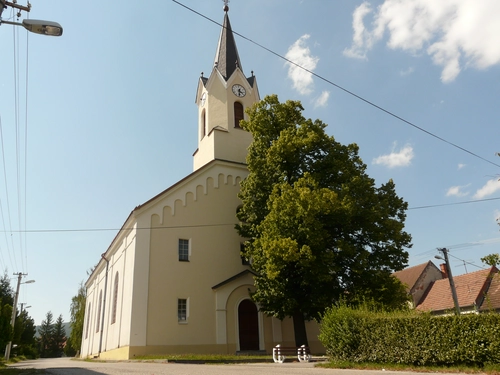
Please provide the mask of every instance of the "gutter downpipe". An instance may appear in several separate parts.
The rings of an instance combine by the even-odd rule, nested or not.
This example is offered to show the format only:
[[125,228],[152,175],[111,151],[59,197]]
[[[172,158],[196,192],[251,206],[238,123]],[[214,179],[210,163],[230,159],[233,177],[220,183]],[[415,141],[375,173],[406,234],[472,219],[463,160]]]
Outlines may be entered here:
[[100,338],[98,356],[99,358],[101,353],[102,348],[103,334],[104,320],[105,314],[106,300],[107,288],[108,274],[109,264],[109,260],[105,258],[105,253],[103,253],[102,255],[101,253],[101,258],[106,261],[106,265],[105,282],[104,291],[102,315],[101,322]]

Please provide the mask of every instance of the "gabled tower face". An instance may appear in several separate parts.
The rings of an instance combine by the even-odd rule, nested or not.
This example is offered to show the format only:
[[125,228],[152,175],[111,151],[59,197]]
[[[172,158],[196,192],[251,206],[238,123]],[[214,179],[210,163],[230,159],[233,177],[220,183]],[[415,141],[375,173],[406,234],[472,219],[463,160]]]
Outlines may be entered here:
[[227,4],[224,8],[225,13],[223,26],[219,40],[213,68],[208,78],[201,76],[198,84],[196,102],[198,109],[198,148],[194,155],[194,171],[215,159],[245,163],[248,147],[252,140],[251,134],[239,127],[239,120],[247,118],[244,110],[260,100],[256,80],[253,74],[249,77],[245,77],[242,68],[228,16],[228,7]]

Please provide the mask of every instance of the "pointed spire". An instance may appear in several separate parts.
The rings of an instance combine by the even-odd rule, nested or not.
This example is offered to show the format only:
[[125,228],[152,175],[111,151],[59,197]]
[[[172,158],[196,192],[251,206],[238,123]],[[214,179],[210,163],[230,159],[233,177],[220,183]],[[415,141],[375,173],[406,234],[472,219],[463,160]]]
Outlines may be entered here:
[[241,62],[238,53],[228,15],[229,8],[226,2],[224,8],[225,13],[223,27],[220,36],[215,59],[214,65],[226,80],[233,74],[237,67],[242,70]]

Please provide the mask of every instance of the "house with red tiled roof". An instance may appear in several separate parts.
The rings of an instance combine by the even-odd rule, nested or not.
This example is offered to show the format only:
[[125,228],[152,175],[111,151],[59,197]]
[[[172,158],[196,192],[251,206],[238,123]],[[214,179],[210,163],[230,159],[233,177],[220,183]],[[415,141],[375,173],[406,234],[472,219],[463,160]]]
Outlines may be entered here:
[[[459,306],[461,313],[476,313],[482,311],[488,310],[488,301],[490,301],[490,305],[500,309],[500,284],[498,278],[498,270],[495,266],[490,268],[454,277],[454,282]],[[435,281],[430,287],[418,305],[416,309],[422,311],[429,311],[434,315],[440,315],[447,314],[455,309],[449,280],[445,273],[445,278]]]
[[412,307],[416,307],[431,284],[435,281],[443,279],[442,273],[438,267],[431,261],[428,262],[401,270],[393,273],[393,276],[399,279],[406,287],[408,293],[412,299]]
[[486,312],[493,311],[500,312],[500,273],[496,273],[492,278],[488,291],[486,292],[484,300],[479,309],[480,312]]

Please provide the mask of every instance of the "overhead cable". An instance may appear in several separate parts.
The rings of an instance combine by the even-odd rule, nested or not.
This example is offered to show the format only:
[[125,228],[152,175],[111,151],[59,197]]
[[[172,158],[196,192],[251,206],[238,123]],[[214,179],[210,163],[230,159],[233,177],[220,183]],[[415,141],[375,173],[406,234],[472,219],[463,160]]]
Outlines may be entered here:
[[[427,134],[447,144],[495,166],[500,167],[500,164],[495,163],[483,157],[437,135],[425,129],[382,107],[369,100],[364,98],[357,94],[312,71],[289,59],[253,40],[233,30],[233,34],[237,35],[251,43],[261,48],[283,60],[301,69],[323,81],[333,86],[383,112]],[[224,27],[222,24],[200,13],[176,0],[171,0],[175,3],[219,26]]]

